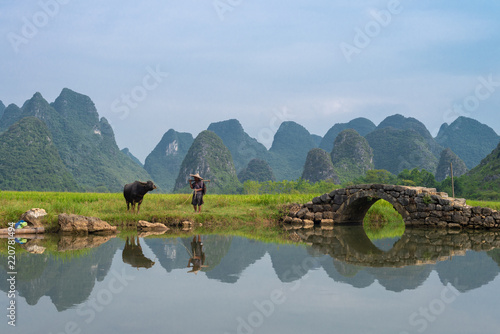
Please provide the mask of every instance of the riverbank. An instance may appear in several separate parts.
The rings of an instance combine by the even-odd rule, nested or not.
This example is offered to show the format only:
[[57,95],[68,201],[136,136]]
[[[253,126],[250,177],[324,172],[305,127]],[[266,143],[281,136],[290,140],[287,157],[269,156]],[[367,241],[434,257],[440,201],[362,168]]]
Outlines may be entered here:
[[51,192],[22,192],[2,191],[0,199],[0,227],[7,227],[8,222],[17,221],[23,212],[36,207],[45,209],[48,214],[44,219],[49,229],[57,227],[57,216],[62,213],[68,213],[86,216],[98,217],[112,225],[122,227],[135,224],[138,220],[144,220],[152,222],[168,223],[181,222],[187,220],[199,225],[230,228],[243,227],[247,225],[268,226],[274,225],[280,216],[280,208],[285,204],[306,202],[319,194],[249,195],[215,195],[207,194],[201,213],[195,213],[190,203],[192,195],[184,194],[146,194],[138,215],[127,211],[125,201],[122,194],[116,193],[73,193]]
[[[283,206],[294,203],[306,203],[319,194],[283,194],[261,195],[219,195],[207,194],[202,209],[202,213],[194,213],[190,203],[191,195],[185,194],[146,194],[139,214],[127,213],[125,201],[121,193],[75,193],[53,192],[26,192],[0,191],[0,228],[7,227],[8,222],[17,221],[22,213],[32,208],[44,208],[48,214],[43,220],[49,231],[57,229],[57,216],[62,213],[68,213],[86,216],[98,217],[114,226],[125,228],[129,226],[133,226],[140,220],[170,224],[187,220],[193,222],[195,226],[201,226],[206,230],[222,229],[233,232],[253,233],[258,229],[272,229],[279,231],[278,222],[282,214]],[[402,219],[388,202],[379,201],[368,212],[366,220],[372,222],[375,228],[390,223],[401,227]],[[468,205],[488,207],[496,210],[500,209],[500,202],[467,201]]]

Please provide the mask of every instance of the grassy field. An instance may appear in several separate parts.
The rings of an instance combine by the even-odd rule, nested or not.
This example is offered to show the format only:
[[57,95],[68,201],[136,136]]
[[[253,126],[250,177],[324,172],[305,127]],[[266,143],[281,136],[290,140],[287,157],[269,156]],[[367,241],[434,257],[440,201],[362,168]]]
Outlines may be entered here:
[[[22,213],[32,208],[44,208],[48,214],[44,219],[50,228],[57,228],[57,216],[61,213],[69,213],[97,217],[119,227],[135,224],[139,219],[154,222],[180,222],[186,220],[201,224],[200,233],[210,233],[214,231],[222,231],[234,234],[261,234],[262,238],[270,238],[281,233],[276,223],[281,214],[280,209],[283,205],[293,203],[306,203],[319,194],[284,194],[262,195],[206,195],[201,214],[194,213],[190,203],[191,195],[181,194],[146,194],[139,214],[127,213],[125,201],[121,193],[74,193],[52,192],[26,192],[0,191],[0,227],[7,227],[8,222],[17,221]],[[381,200],[371,207],[365,219],[365,229],[369,237],[373,239],[402,235],[404,231],[404,225],[401,217],[388,202]],[[490,202],[468,201],[468,205],[489,207],[495,209],[500,209],[500,202]]]
[[45,192],[21,192],[1,191],[0,196],[0,227],[6,227],[9,221],[17,221],[22,213],[32,208],[44,208],[48,214],[45,219],[50,226],[55,226],[57,222],[57,216],[61,213],[69,213],[87,216],[95,216],[113,225],[124,226],[142,220],[157,222],[170,222],[188,220],[213,227],[234,228],[242,229],[255,227],[272,225],[277,219],[280,213],[279,208],[285,203],[305,203],[319,194],[267,195],[206,195],[201,214],[195,213],[190,203],[191,195],[173,194],[146,194],[139,214],[127,213],[125,201],[122,194],[114,193],[67,193]]

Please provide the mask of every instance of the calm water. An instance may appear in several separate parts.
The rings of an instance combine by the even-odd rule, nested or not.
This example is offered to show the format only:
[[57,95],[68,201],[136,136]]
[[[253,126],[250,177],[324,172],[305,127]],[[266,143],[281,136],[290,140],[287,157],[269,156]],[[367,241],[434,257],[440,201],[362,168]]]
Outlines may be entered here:
[[[361,228],[346,228],[329,231],[296,231],[306,243],[301,245],[265,243],[245,238],[220,235],[201,235],[202,246],[193,241],[193,234],[175,238],[168,237],[81,239],[66,238],[53,245],[69,255],[32,254],[18,250],[16,268],[16,328],[9,326],[7,314],[9,284],[6,255],[0,258],[0,304],[3,310],[0,333],[275,333],[448,333],[500,333],[499,300],[500,233],[456,233],[421,231],[407,231],[401,238],[370,241]],[[47,245],[44,240],[32,240],[24,246],[32,251],[40,251]],[[99,245],[95,248],[73,252],[69,250]]]

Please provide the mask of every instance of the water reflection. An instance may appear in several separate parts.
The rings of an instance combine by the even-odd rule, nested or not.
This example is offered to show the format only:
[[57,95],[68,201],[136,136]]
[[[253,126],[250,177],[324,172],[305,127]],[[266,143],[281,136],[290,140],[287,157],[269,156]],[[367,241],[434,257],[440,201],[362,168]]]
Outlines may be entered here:
[[[95,284],[106,277],[113,262],[120,258],[114,255],[121,252],[123,262],[137,269],[150,269],[157,262],[166,280],[176,270],[186,271],[186,265],[194,273],[203,272],[206,279],[228,284],[237,284],[245,271],[251,269],[255,263],[267,255],[277,278],[284,283],[291,283],[306,277],[310,271],[322,269],[331,280],[348,284],[356,288],[365,288],[377,282],[387,290],[396,292],[415,289],[424,283],[434,270],[444,285],[449,283],[462,293],[481,287],[494,279],[500,271],[500,232],[448,232],[444,230],[409,230],[388,250],[381,250],[368,239],[362,228],[350,227],[337,227],[332,230],[318,230],[296,231],[307,244],[303,245],[267,243],[245,238],[225,235],[209,235],[201,236],[140,238],[136,236],[123,239],[112,236],[62,237],[31,240],[21,247],[40,247],[53,249],[55,244],[61,255],[46,251],[40,254],[18,253],[16,289],[29,305],[36,305],[42,296],[48,296],[59,312],[85,302],[91,294]],[[7,292],[7,256],[0,256],[0,290]]]
[[205,268],[209,266],[204,265],[205,261],[205,253],[203,250],[203,244],[200,235],[196,236],[198,237],[193,237],[193,240],[191,242],[191,252],[189,253],[190,257],[187,267],[192,269],[187,273],[193,273],[197,274],[202,268]]
[[436,230],[414,229],[407,229],[400,239],[396,241],[390,249],[386,251],[379,249],[367,236],[362,226],[337,226],[332,229],[309,229],[296,231],[302,240],[308,243],[320,253],[329,255],[333,258],[345,263],[369,267],[403,267],[413,265],[431,264],[449,259],[458,255],[464,255],[467,250],[484,251],[500,248],[500,232],[456,231],[441,229]]
[[[47,296],[58,311],[62,311],[84,302],[88,298],[94,287],[96,281],[102,281],[107,276],[114,254],[121,244],[121,239],[108,239],[108,241],[96,248],[80,251],[70,258],[63,253],[59,256],[55,256],[46,252],[42,254],[16,253],[16,267],[17,275],[16,288],[20,296],[24,298],[29,305],[36,305],[43,296]],[[88,245],[91,241],[103,240],[92,238],[71,238],[76,243],[71,248],[68,244],[68,238],[61,238],[58,243],[57,240],[51,240],[53,244],[57,244],[58,249],[62,251],[79,248],[84,243]],[[0,290],[7,292],[7,256],[1,256],[0,285]],[[34,244],[31,240],[27,245]],[[49,247],[46,243],[44,247]],[[47,237],[44,241],[48,241]]]
[[145,256],[141,247],[140,240],[138,236],[135,237],[126,237],[126,241],[122,253],[122,258],[123,262],[129,264],[135,268],[145,268],[147,269],[152,267],[156,263]]

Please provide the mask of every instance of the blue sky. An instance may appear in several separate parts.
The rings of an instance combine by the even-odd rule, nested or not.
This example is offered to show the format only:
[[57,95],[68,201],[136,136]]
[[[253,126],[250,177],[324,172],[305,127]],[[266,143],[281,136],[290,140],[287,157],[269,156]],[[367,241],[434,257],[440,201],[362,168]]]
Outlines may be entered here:
[[323,136],[332,125],[365,116],[377,124],[387,116],[397,113],[417,118],[435,135],[443,122],[449,123],[461,115],[474,118],[500,131],[500,2],[493,0],[466,1],[456,0],[415,0],[317,1],[293,0],[282,2],[257,0],[95,1],[57,0],[23,1],[5,0],[0,3],[0,74],[3,81],[0,98],[6,105],[13,103],[20,105],[38,91],[51,103],[65,87],[89,96],[95,102],[98,112],[112,124],[119,148],[128,147],[142,161],[170,128],[196,135],[211,123],[232,118],[238,118],[246,131],[268,147],[281,121],[288,120],[302,124],[312,133]]

